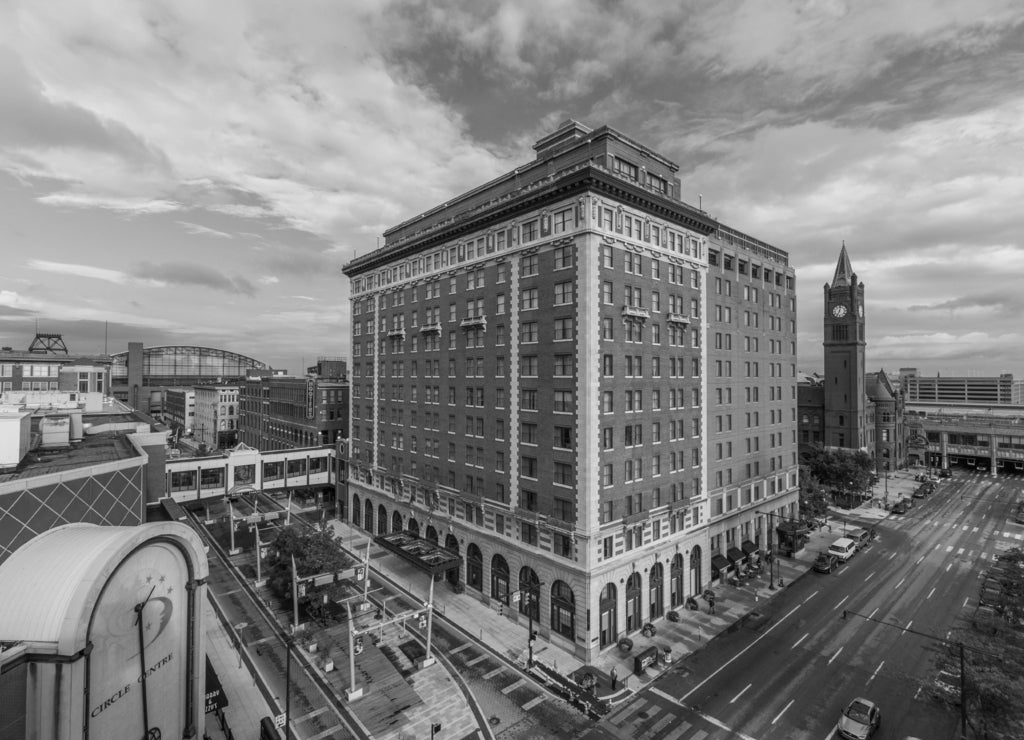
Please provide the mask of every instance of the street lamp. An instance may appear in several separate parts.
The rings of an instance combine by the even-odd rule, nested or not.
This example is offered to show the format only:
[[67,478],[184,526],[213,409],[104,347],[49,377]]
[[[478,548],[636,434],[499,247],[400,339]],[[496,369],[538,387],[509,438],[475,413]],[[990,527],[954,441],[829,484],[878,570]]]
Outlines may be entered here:
[[538,581],[527,585],[529,586],[516,592],[520,598],[524,598],[529,597],[529,601],[525,602],[529,621],[528,634],[528,654],[527,669],[531,668],[533,663],[533,645],[536,635],[534,628],[533,608],[535,604],[539,605],[539,588],[545,584]]

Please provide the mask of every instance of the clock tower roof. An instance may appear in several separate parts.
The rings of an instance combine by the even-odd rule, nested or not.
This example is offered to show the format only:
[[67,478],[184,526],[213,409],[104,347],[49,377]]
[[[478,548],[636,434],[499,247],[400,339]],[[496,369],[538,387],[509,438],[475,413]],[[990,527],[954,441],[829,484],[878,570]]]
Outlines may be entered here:
[[841,287],[852,287],[854,284],[854,275],[850,261],[847,252],[844,240],[841,250],[831,286],[832,288]]

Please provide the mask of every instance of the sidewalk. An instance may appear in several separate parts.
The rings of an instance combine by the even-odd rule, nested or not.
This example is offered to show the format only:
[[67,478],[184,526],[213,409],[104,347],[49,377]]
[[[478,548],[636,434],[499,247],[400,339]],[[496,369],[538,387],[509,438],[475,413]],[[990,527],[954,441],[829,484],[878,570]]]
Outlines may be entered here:
[[[596,676],[598,696],[616,703],[627,698],[633,691],[657,677],[666,667],[663,658],[667,648],[672,662],[692,653],[740,620],[758,616],[757,609],[810,569],[817,555],[841,535],[842,522],[832,518],[832,533],[827,526],[810,533],[807,545],[793,557],[778,557],[775,562],[775,589],[769,587],[767,572],[734,586],[719,584],[712,588],[716,596],[715,613],[709,615],[706,602],[699,598],[699,610],[679,609],[679,622],[660,619],[655,624],[658,632],[650,638],[638,633],[628,635],[635,645],[629,653],[622,653],[617,647],[603,652],[589,665],[585,665],[579,658],[540,635],[534,645],[534,660],[566,676],[572,676],[584,668]],[[456,624],[472,639],[482,643],[523,668],[526,664],[528,621],[514,605],[502,610],[514,617],[510,619],[470,592],[456,594],[442,581],[435,586],[435,610]],[[372,553],[372,566],[418,598],[427,600],[429,581],[423,572],[394,555],[377,550]],[[370,535],[348,523],[332,519],[330,524],[345,546],[357,552],[364,551]],[[650,666],[640,676],[634,675],[634,657],[652,646],[656,647],[661,657],[656,665]],[[610,675],[613,668],[618,677],[617,688],[612,692]]]

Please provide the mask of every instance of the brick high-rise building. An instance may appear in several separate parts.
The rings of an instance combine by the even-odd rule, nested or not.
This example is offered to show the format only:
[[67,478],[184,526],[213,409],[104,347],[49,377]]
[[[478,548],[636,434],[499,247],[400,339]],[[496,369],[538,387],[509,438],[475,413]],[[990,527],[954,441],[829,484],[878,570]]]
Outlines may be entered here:
[[680,605],[729,565],[711,557],[767,540],[767,513],[795,513],[795,281],[784,252],[720,225],[705,213],[681,201],[677,165],[611,128],[593,130],[570,120],[535,145],[536,160],[385,232],[385,246],[346,265],[352,288],[352,388],[349,497],[352,521],[375,534],[410,530],[459,554],[463,568],[449,577],[523,623],[531,612],[542,635],[587,659]]

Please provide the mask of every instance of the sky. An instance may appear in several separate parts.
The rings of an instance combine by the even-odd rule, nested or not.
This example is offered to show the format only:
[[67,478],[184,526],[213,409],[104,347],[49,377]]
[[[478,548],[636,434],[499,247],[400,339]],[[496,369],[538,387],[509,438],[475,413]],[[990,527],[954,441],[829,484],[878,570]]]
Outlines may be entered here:
[[569,117],[594,127],[608,124],[678,163],[684,202],[698,203],[722,222],[788,251],[797,272],[799,366],[821,369],[822,294],[844,242],[867,297],[868,369],[916,367],[925,375],[1024,375],[1024,6],[1019,0],[750,1],[482,0],[270,2],[238,0],[156,2],[4,0],[0,10],[0,345],[26,349],[37,331],[60,333],[72,353],[120,352],[131,342],[218,346],[297,373],[320,357],[349,356],[349,288],[342,265],[376,248],[384,230],[533,159],[532,143]]

